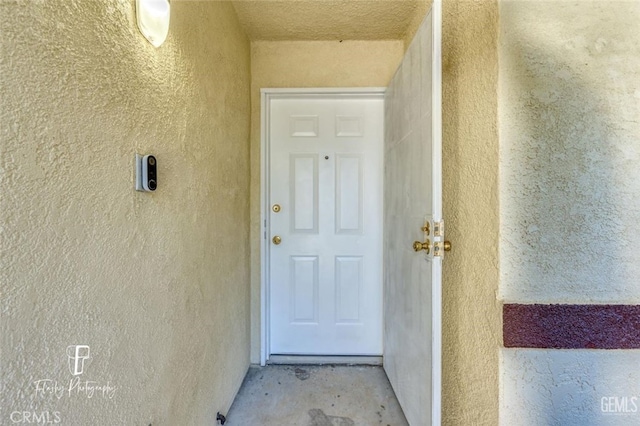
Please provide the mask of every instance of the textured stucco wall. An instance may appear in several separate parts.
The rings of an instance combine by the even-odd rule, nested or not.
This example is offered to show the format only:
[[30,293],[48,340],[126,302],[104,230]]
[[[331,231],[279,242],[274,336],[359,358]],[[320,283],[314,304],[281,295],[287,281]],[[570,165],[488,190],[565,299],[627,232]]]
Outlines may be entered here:
[[[214,424],[217,410],[227,410],[249,364],[249,193],[250,47],[230,4],[225,2],[173,2],[170,33],[166,44],[155,50],[137,30],[133,0],[91,1],[80,0],[0,1],[1,54],[0,235],[1,334],[0,424],[9,424],[12,410],[57,413],[62,424],[84,425],[95,424]],[[71,375],[68,369],[67,345],[89,344],[92,360],[80,378],[116,387],[112,398],[67,392]],[[155,153],[159,162],[159,190],[152,194],[133,191],[133,153]],[[35,393],[34,380],[52,379],[66,390],[59,396]]]
[[[511,1],[500,3],[499,115],[500,119],[501,297],[507,302],[529,303],[640,304],[640,253],[634,248],[640,238],[640,167],[640,1],[538,2]],[[640,423],[639,403],[634,412],[618,413],[602,412],[601,397],[640,397],[637,368],[640,363],[640,351],[575,350],[571,351],[503,349],[501,370],[501,423],[507,425],[564,424],[630,425]],[[610,335],[616,335],[624,328],[613,323]]]
[[418,1],[412,17],[407,26],[404,33],[403,39],[405,50],[407,50],[414,37],[425,17],[427,13],[431,8],[432,0],[422,0]]
[[445,257],[443,275],[443,425],[495,425],[498,421],[499,348],[501,343],[501,310],[496,298],[498,287],[498,145],[497,122],[497,51],[498,21],[496,1],[444,0],[443,8],[443,212],[446,223],[446,238],[452,242],[452,251]]
[[640,424],[640,371],[637,367],[640,363],[640,351],[580,350],[561,350],[505,349],[502,354],[500,424],[506,426],[546,426],[550,425],[575,426],[589,425],[606,426],[631,426]]
[[402,38],[410,21],[414,18],[417,8],[422,6],[422,0],[327,0],[315,1],[281,0],[277,1],[251,0],[240,0],[233,2],[239,18],[251,40],[274,41],[311,40],[330,41],[347,40],[392,40]]
[[402,58],[404,50],[403,41],[346,41],[342,42],[322,41],[283,41],[279,42],[255,41],[251,43],[251,89],[252,107],[251,130],[251,314],[252,343],[251,358],[252,363],[259,363],[260,345],[260,248],[259,243],[261,238],[260,215],[260,180],[261,176],[260,153],[260,88],[295,87],[386,87]]
[[510,1],[501,3],[500,85],[501,247],[501,296],[507,302],[566,303],[640,303],[640,252],[636,248],[640,235],[640,143],[640,1],[536,2]]

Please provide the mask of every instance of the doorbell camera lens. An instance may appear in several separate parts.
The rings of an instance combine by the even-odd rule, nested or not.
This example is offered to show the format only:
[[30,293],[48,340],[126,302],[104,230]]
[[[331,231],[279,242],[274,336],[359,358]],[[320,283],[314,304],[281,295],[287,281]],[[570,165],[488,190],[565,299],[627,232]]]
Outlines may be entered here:
[[155,191],[157,188],[157,162],[156,158],[152,155],[145,155],[142,160],[142,188],[146,191]]

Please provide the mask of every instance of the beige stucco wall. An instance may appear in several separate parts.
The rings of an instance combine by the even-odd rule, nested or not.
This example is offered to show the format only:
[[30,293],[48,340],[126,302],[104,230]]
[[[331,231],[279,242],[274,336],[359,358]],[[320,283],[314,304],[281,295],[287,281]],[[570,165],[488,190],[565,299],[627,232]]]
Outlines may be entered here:
[[383,87],[387,85],[401,60],[404,52],[403,41],[283,41],[279,42],[255,41],[251,43],[251,94],[252,102],[251,147],[251,299],[252,331],[251,360],[254,364],[259,362],[260,346],[260,250],[259,243],[261,238],[260,215],[260,88],[297,87]]
[[404,46],[406,51],[414,38],[415,35],[423,21],[427,13],[431,8],[432,0],[422,0],[418,1],[412,17],[408,23],[403,39]]
[[[640,233],[640,10],[639,1],[532,2],[528,1],[505,1],[500,4],[499,84],[501,215],[500,295],[505,301],[523,303],[640,304],[640,253],[637,249]],[[501,423],[507,425],[566,424],[640,424],[640,413],[632,405],[627,412],[607,412],[607,397],[621,398],[638,394],[640,350],[576,350],[504,349],[502,353]]]
[[502,224],[501,295],[506,301],[536,303],[640,303],[640,252],[636,248],[640,235],[640,144],[640,1],[555,2],[550,5],[533,2],[513,1],[501,3],[500,92],[501,215]]
[[[103,2],[79,0],[33,1],[0,2],[1,43],[0,246],[1,334],[0,424],[9,424],[11,411],[49,412],[49,419],[75,425],[104,424],[214,424],[217,410],[226,412],[249,364],[249,168],[250,62],[249,42],[238,25],[232,5],[224,2],[173,2],[170,33],[166,44],[155,50],[137,30],[133,0]],[[67,346],[89,344],[92,360],[80,378],[116,387],[111,396],[66,393],[71,375],[68,369]],[[133,153],[155,153],[159,162],[159,189],[151,195],[133,190]],[[35,393],[34,380],[52,379],[66,390],[59,396]]]
[[498,423],[498,353],[501,342],[501,309],[496,297],[498,289],[498,145],[497,122],[497,48],[498,26],[497,2],[493,0],[473,1],[443,1],[443,203],[447,237],[453,243],[453,249],[445,259],[443,275],[443,425],[494,425]]

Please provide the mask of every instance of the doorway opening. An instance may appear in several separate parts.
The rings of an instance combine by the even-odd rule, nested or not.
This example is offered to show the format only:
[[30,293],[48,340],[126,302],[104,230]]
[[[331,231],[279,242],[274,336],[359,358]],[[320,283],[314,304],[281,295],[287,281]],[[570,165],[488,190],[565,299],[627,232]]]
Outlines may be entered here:
[[263,225],[263,339],[263,365],[272,355],[353,356],[382,356],[382,193],[384,89],[370,89],[263,89]]
[[[446,247],[442,214],[442,185],[441,4],[435,1],[387,89],[264,89],[262,93],[262,222],[264,232],[262,242],[262,273],[261,364],[265,365],[271,355],[376,355],[383,351],[383,366],[409,424],[441,424],[441,295],[442,261]],[[383,112],[379,120],[384,123],[383,165],[373,166],[382,176],[374,174],[365,179],[365,144],[352,151],[315,149],[309,142],[327,133],[354,138],[363,133],[367,121],[362,114],[324,105],[328,112],[324,120],[322,108],[307,110],[304,102],[319,102],[323,98],[343,99],[377,97],[382,100]],[[377,182],[382,191],[382,223],[370,234],[382,240],[382,262],[365,262],[366,253],[335,251],[351,247],[348,238],[366,240],[367,229],[363,228],[366,199],[363,195],[369,182]],[[382,306],[384,348],[381,339],[368,348],[354,331],[364,317],[362,307]],[[382,298],[362,299],[362,286],[350,284],[365,282],[364,273],[383,266]],[[321,274],[332,283],[330,291],[324,295],[319,285]],[[331,261],[322,263],[319,250],[326,250]],[[330,130],[323,129],[321,122],[331,122]],[[330,236],[322,236],[321,227],[329,231]],[[318,302],[322,296],[328,301],[326,306]],[[321,215],[320,206],[329,208]],[[352,346],[348,335],[358,344]],[[321,323],[329,317],[330,325]],[[321,192],[323,181],[328,182]]]

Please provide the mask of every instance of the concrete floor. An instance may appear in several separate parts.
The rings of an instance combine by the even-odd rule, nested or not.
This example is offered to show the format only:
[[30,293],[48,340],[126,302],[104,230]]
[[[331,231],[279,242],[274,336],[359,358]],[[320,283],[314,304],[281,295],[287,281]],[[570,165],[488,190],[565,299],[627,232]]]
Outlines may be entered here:
[[272,365],[264,367],[251,367],[237,396],[227,416],[226,426],[372,426],[376,425],[391,426],[401,426],[408,425],[382,367],[372,366],[344,366]]

